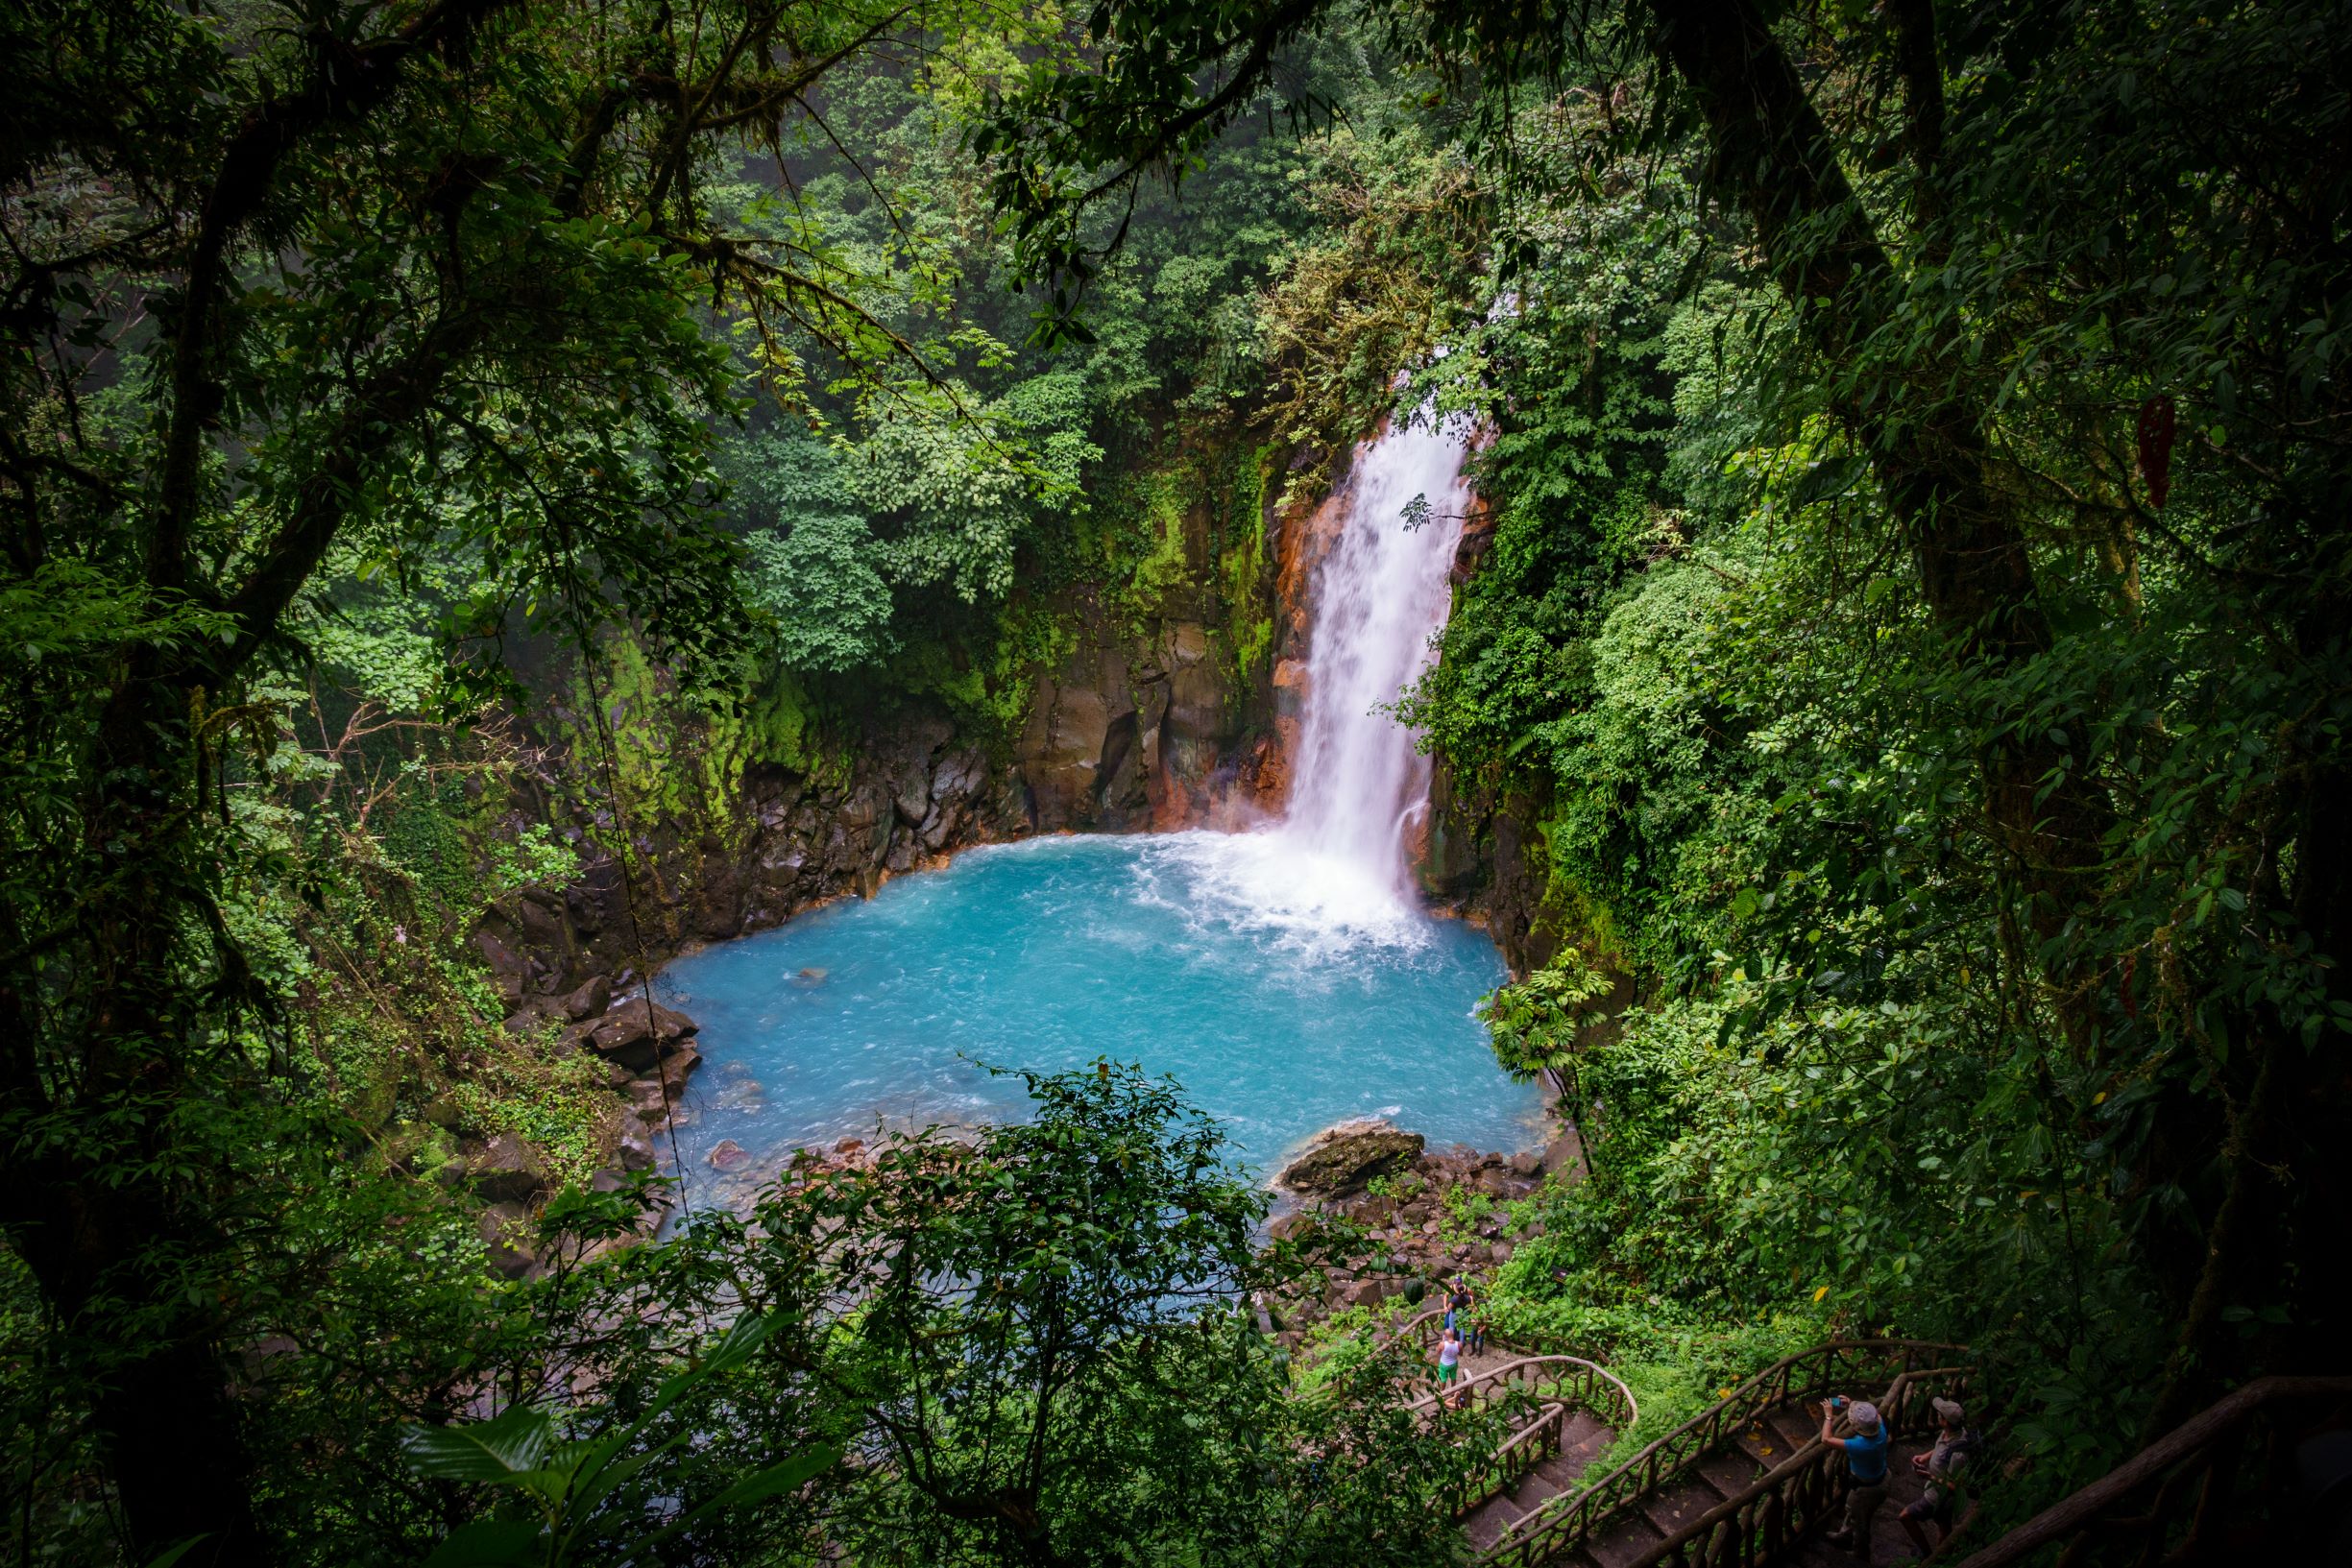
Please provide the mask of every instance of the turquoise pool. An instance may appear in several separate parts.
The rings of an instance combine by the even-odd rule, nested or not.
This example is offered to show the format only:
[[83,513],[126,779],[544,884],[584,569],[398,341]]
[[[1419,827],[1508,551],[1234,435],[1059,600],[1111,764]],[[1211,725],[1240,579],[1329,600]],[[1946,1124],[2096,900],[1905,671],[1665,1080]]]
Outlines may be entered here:
[[[1343,1118],[1384,1115],[1440,1144],[1515,1150],[1540,1141],[1540,1094],[1497,1069],[1472,1007],[1507,975],[1495,946],[1476,928],[1426,916],[1349,867],[1298,847],[1278,829],[1253,833],[1051,837],[969,851],[945,868],[895,880],[871,900],[839,902],[768,931],[680,957],[659,978],[663,999],[699,1020],[706,1065],[690,1083],[676,1143],[691,1202],[732,1201],[796,1149],[908,1124],[966,1122],[1022,1114],[1020,1080],[991,1077],[980,1064],[1058,1071],[1109,1055],[1174,1078],[1224,1126],[1242,1161],[1265,1171],[1306,1136]],[[755,1158],[730,1176],[711,1170],[709,1151],[731,1138]]]

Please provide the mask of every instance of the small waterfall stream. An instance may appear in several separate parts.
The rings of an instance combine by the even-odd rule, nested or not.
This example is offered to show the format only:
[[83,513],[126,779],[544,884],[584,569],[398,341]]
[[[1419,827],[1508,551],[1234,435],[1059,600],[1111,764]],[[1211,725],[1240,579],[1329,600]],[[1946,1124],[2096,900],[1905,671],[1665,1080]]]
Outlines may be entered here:
[[[1359,867],[1362,879],[1401,898],[1412,889],[1407,834],[1426,810],[1430,767],[1408,730],[1383,710],[1418,679],[1431,661],[1431,639],[1443,623],[1449,608],[1448,576],[1469,497],[1461,472],[1467,445],[1456,421],[1433,421],[1391,428],[1359,446],[1344,501],[1342,528],[1315,574],[1306,663],[1308,679],[1286,816],[1279,832],[1313,859]],[[1426,498],[1427,516],[1409,528],[1404,515],[1417,496]]]

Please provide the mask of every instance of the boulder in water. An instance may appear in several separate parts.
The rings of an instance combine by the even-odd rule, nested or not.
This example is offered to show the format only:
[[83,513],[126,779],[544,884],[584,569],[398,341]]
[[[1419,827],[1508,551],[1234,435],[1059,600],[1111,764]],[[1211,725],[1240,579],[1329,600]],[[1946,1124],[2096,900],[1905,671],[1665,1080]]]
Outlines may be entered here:
[[1382,1119],[1344,1122],[1320,1134],[1278,1176],[1279,1184],[1300,1193],[1335,1196],[1358,1191],[1376,1178],[1409,1167],[1420,1156],[1426,1142],[1421,1135],[1403,1131]]
[[752,1158],[750,1152],[735,1140],[724,1139],[712,1148],[707,1157],[707,1163],[714,1169],[723,1172],[737,1170],[748,1164]]
[[576,1022],[593,1018],[601,1018],[610,1006],[612,999],[612,985],[604,976],[594,976],[554,1004],[566,1021]]

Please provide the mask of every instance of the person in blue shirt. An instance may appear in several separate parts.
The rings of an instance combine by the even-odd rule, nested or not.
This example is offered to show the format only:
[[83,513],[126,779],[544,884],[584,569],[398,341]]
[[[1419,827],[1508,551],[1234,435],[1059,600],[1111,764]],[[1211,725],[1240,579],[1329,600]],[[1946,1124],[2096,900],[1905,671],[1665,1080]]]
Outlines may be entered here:
[[[1865,1563],[1870,1560],[1870,1539],[1874,1518],[1886,1494],[1889,1435],[1875,1406],[1867,1402],[1850,1403],[1840,1395],[1823,1402],[1822,1442],[1843,1448],[1849,1471],[1843,1523],[1827,1536],[1832,1543],[1855,1552]],[[1840,1438],[1834,1430],[1841,1411],[1853,1432]]]

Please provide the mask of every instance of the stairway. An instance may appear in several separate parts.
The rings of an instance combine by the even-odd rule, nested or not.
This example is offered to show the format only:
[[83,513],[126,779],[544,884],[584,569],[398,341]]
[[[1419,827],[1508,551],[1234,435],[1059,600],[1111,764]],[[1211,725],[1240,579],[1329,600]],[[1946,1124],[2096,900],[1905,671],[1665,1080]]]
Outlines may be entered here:
[[1559,1452],[1525,1472],[1514,1483],[1467,1511],[1460,1519],[1474,1551],[1482,1553],[1491,1547],[1511,1525],[1534,1511],[1549,1499],[1564,1491],[1585,1472],[1593,1459],[1615,1438],[1614,1431],[1582,1410],[1568,1411]]
[[[1728,1445],[1705,1455],[1679,1477],[1647,1495],[1581,1548],[1552,1560],[1578,1568],[1630,1568],[1648,1561],[1662,1544],[1797,1455],[1819,1436],[1818,1402],[1793,1401],[1771,1408],[1738,1433]],[[1925,1440],[1898,1438],[1890,1446],[1888,1496],[1876,1517],[1868,1565],[1888,1564],[1915,1559],[1917,1553],[1895,1517],[1902,1508],[1918,1497],[1925,1483],[1911,1471],[1910,1458],[1928,1447]],[[1816,1534],[1804,1538],[1777,1560],[1793,1568],[1865,1568],[1865,1559],[1856,1552],[1839,1549]]]
[[1797,1565],[1801,1568],[1867,1568],[1862,1555],[1831,1546],[1821,1535],[1841,1514],[1842,1460],[1821,1447],[1819,1400],[1831,1388],[1877,1400],[1897,1436],[1890,1449],[1888,1491],[1875,1521],[1867,1565],[1903,1562],[1918,1554],[1895,1516],[1925,1485],[1908,1461],[1924,1449],[1924,1404],[1936,1388],[1964,1392],[1965,1367],[1922,1365],[1953,1348],[1895,1340],[1834,1341],[1787,1359],[1739,1386],[1716,1405],[1598,1478],[1583,1475],[1593,1451],[1564,1440],[1540,1497],[1528,1484],[1486,1501],[1464,1520],[1486,1568],[1530,1568],[1556,1563],[1584,1568],[1686,1568],[1701,1563]]

